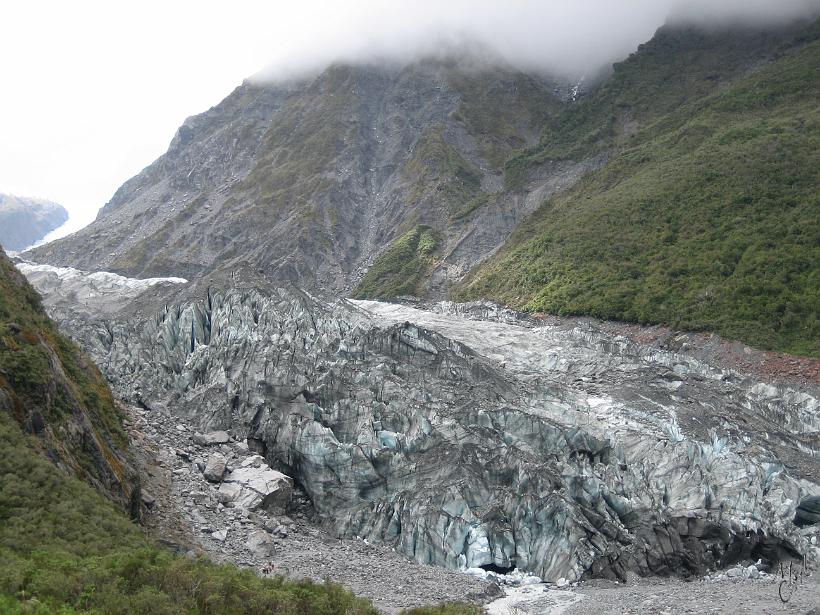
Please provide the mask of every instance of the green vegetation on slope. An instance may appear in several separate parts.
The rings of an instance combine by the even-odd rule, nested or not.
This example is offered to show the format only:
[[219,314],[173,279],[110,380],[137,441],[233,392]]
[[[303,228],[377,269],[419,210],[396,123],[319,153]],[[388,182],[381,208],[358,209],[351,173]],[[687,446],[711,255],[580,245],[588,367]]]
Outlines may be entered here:
[[513,236],[501,253],[472,275],[459,295],[463,298],[486,296],[526,309],[563,314],[582,314],[647,323],[669,323],[684,329],[706,329],[764,348],[820,356],[820,193],[820,114],[816,102],[820,97],[820,42],[814,40],[707,98],[695,98],[641,130],[603,169],[585,178],[572,191],[546,202]]
[[[76,346],[58,332],[43,310],[39,296],[4,254],[0,252],[0,387],[13,390],[16,400],[12,411],[36,408],[42,411],[45,419],[58,418],[74,410],[78,403],[90,410],[95,426],[111,433],[118,445],[125,445],[126,437],[121,425],[121,417],[105,382],[98,370]],[[60,367],[69,379],[66,388],[54,381],[54,358],[60,362]]]
[[314,82],[304,90],[293,96],[279,112],[264,137],[253,170],[239,184],[240,190],[253,194],[259,211],[252,212],[256,217],[251,219],[269,224],[268,216],[286,211],[296,211],[311,202],[317,194],[327,189],[331,184],[326,175],[331,163],[343,148],[345,139],[349,137],[355,128],[355,123],[349,118],[356,104],[355,78],[349,67],[335,66],[327,69],[323,80]]
[[509,188],[520,188],[532,166],[551,159],[569,158],[579,160],[633,142],[641,137],[641,131],[691,102],[703,99],[780,53],[796,42],[815,36],[818,25],[806,29],[803,24],[782,29],[752,31],[736,27],[707,32],[695,27],[686,28],[667,26],[660,29],[655,36],[624,61],[614,65],[612,74],[586,98],[555,113],[548,114],[539,144],[510,158],[505,165],[505,180]]
[[121,415],[103,378],[93,363],[71,342],[59,333],[43,311],[39,296],[0,250],[0,413],[5,412],[23,429],[37,436],[38,446],[54,460],[84,479],[92,482],[126,506],[133,498],[132,479],[126,470],[121,451],[127,446],[127,439],[121,423]]
[[370,268],[360,284],[352,294],[353,298],[393,298],[403,295],[421,294],[423,284],[434,263],[434,256],[438,243],[435,231],[428,226],[418,225],[391,244],[389,248],[378,257]]
[[448,81],[452,88],[460,94],[461,102],[454,117],[465,125],[467,131],[476,141],[480,153],[493,169],[501,170],[511,154],[527,145],[526,136],[532,132],[537,133],[550,115],[560,108],[560,101],[546,87],[531,76],[508,69],[484,68],[480,71],[454,71],[448,75]]

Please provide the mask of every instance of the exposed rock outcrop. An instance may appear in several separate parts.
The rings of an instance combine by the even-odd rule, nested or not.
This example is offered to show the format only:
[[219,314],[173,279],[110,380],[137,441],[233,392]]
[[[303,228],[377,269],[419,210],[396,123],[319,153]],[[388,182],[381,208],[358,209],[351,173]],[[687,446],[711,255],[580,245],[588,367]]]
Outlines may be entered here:
[[[658,345],[641,345],[574,319],[540,327],[491,306],[438,305],[436,313],[376,302],[323,302],[297,290],[209,290],[197,298],[184,289],[151,311],[146,293],[139,300],[139,315],[119,307],[92,317],[69,309],[68,288],[51,287],[46,300],[65,327],[89,349],[120,394],[134,403],[181,414],[202,430],[229,429],[262,452],[268,464],[292,477],[307,491],[325,524],[337,533],[384,543],[419,561],[453,568],[484,567],[527,570],[549,581],[595,576],[623,578],[626,573],[692,575],[745,558],[777,559],[801,546],[792,518],[801,496],[816,492],[818,412],[817,391],[774,386]],[[221,487],[240,500],[251,468],[235,468]],[[491,320],[468,320],[477,311]]]

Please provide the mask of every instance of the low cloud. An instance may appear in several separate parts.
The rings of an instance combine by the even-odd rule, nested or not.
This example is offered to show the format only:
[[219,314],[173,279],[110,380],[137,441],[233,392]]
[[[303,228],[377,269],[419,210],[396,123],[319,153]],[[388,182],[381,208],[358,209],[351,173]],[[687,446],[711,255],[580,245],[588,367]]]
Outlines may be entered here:
[[279,79],[321,69],[334,62],[404,62],[467,41],[485,46],[513,65],[522,69],[572,77],[596,71],[626,56],[665,23],[687,23],[714,26],[733,24],[773,24],[820,12],[820,0],[513,0],[499,1],[477,0],[424,0],[388,2],[381,0],[360,0],[341,3],[308,3],[291,15],[291,24],[278,24],[288,31],[272,43],[275,59],[257,78]]
[[678,22],[689,22],[704,25],[725,25],[729,24],[752,25],[772,25],[789,21],[803,17],[817,17],[820,12],[820,3],[816,0],[680,0],[671,3],[668,20],[673,23]]

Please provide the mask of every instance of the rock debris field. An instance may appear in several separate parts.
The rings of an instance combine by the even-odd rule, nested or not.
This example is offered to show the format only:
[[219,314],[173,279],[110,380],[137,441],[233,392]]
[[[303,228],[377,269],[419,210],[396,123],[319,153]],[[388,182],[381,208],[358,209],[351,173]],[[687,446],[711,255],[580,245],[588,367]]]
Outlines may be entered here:
[[217,436],[210,444],[198,444],[197,432],[175,417],[159,415],[144,409],[128,407],[129,429],[144,477],[143,498],[146,526],[169,546],[190,554],[205,554],[216,560],[254,569],[260,574],[336,581],[371,599],[382,612],[395,613],[405,608],[461,599],[486,604],[489,615],[593,615],[601,613],[643,614],[710,613],[746,613],[751,614],[808,613],[820,603],[820,584],[816,573],[808,576],[785,605],[778,596],[779,575],[762,572],[751,580],[747,568],[737,567],[689,582],[672,579],[643,579],[633,576],[626,585],[596,579],[561,588],[544,583],[501,589],[498,585],[461,573],[415,563],[386,548],[358,540],[342,540],[332,537],[314,522],[309,500],[297,489],[287,510],[248,509],[240,506],[227,507],[219,502],[219,483],[207,480],[202,471],[211,457],[224,456],[227,467],[242,467],[242,462],[258,458],[243,442]]

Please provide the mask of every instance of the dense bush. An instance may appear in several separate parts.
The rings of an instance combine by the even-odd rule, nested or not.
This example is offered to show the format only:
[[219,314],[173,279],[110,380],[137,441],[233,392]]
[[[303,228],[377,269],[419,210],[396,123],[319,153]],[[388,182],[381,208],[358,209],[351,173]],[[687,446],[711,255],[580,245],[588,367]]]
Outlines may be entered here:
[[[584,138],[603,125],[599,109],[580,105],[570,118],[576,120],[543,140],[544,156],[559,154],[576,136],[587,153],[603,143],[617,152],[601,170],[588,176],[569,192],[549,200],[521,226],[501,252],[473,274],[458,295],[462,298],[490,297],[527,310],[674,325],[689,330],[708,330],[764,348],[820,356],[820,192],[820,112],[817,107],[820,85],[816,69],[820,51],[816,27],[804,33],[801,46],[712,94],[684,97],[679,86],[707,73],[713,59],[699,67],[696,54],[669,88],[659,90],[648,64],[653,57],[667,58],[664,47],[679,44],[678,38],[662,37],[617,70],[613,83],[600,94],[625,103],[621,112],[641,119],[640,129],[620,144],[615,132]],[[659,100],[624,94],[637,88],[640,77]],[[744,44],[730,48],[742,52]]]
[[391,244],[389,248],[377,258],[353,294],[353,298],[393,298],[403,295],[422,295],[422,286],[434,263],[434,254],[438,246],[438,238],[434,230],[427,226],[419,225],[409,231]]
[[9,396],[13,396],[17,405],[23,406],[29,411],[36,408],[47,419],[57,422],[81,407],[98,430],[121,446],[127,442],[121,423],[121,415],[103,378],[96,366],[68,339],[60,334],[43,310],[39,296],[4,254],[0,252],[0,388],[5,387]]

